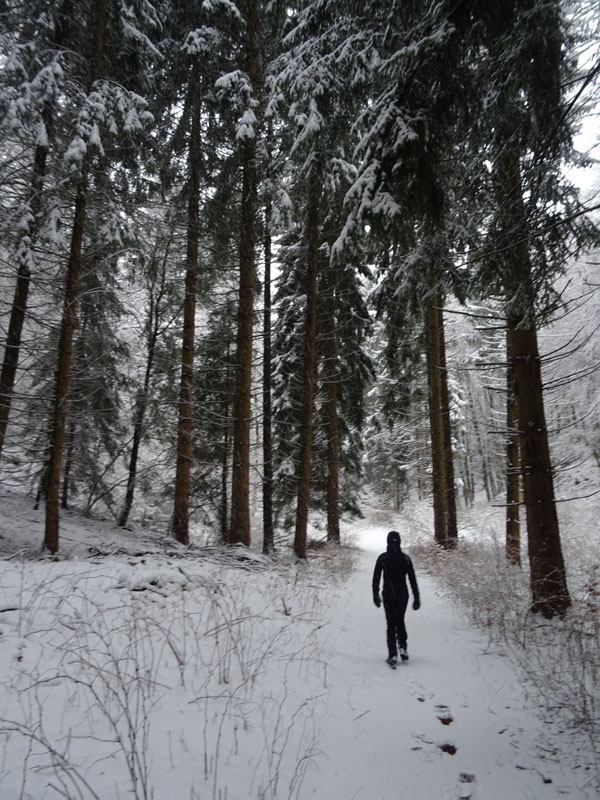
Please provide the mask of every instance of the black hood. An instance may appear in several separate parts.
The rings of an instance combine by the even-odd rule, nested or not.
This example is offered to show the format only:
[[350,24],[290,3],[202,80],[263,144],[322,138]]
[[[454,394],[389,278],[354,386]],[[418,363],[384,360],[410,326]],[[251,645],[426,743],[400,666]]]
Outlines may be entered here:
[[401,539],[400,534],[396,531],[389,531],[387,538],[387,549],[388,553],[400,553],[401,549]]

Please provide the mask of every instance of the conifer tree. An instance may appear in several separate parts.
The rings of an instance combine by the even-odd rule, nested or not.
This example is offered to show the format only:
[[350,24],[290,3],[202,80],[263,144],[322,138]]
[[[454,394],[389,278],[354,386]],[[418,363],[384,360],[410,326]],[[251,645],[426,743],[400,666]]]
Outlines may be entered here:
[[[388,331],[392,331],[397,300],[401,296],[411,312],[401,314],[402,322],[423,320],[428,364],[431,448],[432,454],[435,540],[443,547],[453,547],[457,539],[456,508],[442,311],[447,293],[462,294],[460,276],[451,254],[462,250],[466,226],[458,227],[458,199],[462,194],[461,177],[451,168],[462,136],[461,121],[464,115],[461,83],[466,71],[452,3],[441,3],[426,8],[419,4],[405,4],[395,10],[394,3],[374,9],[366,22],[374,66],[365,90],[368,100],[356,126],[365,131],[358,148],[362,160],[357,178],[348,197],[351,205],[350,223],[371,225],[373,249],[383,272],[377,298],[379,313],[388,316]],[[412,337],[414,328],[404,333]]]
[[[10,24],[16,33],[7,41],[7,65],[3,71],[9,81],[13,80],[12,91],[4,86],[9,98],[6,102],[4,130],[12,137],[24,138],[33,152],[31,174],[22,211],[23,221],[17,226],[18,237],[14,245],[14,258],[17,265],[17,274],[0,378],[0,457],[3,448],[19,361],[23,329],[29,295],[32,271],[35,265],[35,246],[39,235],[44,213],[44,186],[57,97],[64,90],[62,86],[63,70],[61,64],[62,48],[66,48],[73,9],[72,0],[63,0],[46,12],[45,25],[38,26],[36,31],[43,39],[32,39],[31,21],[38,18],[37,3],[23,3],[10,10],[10,18],[3,22]],[[49,60],[39,68],[40,55],[43,51],[49,53]]]
[[[63,314],[58,345],[58,362],[56,370],[54,404],[50,426],[50,448],[47,468],[44,480],[44,491],[46,502],[46,512],[44,546],[52,553],[56,553],[59,545],[59,484],[65,432],[67,400],[73,336],[76,320],[77,287],[81,265],[81,257],[89,182],[87,158],[83,158],[77,185],[70,252],[67,266]],[[97,5],[92,31],[88,93],[92,91],[93,84],[101,77],[103,52],[108,10],[106,2],[101,0]]]
[[453,461],[450,427],[450,416],[443,311],[434,295],[426,300],[424,327],[427,365],[432,466],[434,521],[434,536],[436,543],[445,548],[450,548],[455,545],[457,537],[456,506]]
[[235,288],[230,278],[221,285],[215,285],[209,295],[210,302],[206,309],[206,320],[197,346],[199,362],[195,384],[195,404],[197,408],[193,452],[194,468],[191,479],[192,493],[195,505],[203,507],[203,520],[208,523],[218,522],[219,538],[224,543],[228,542],[230,508],[229,504],[232,437],[232,404],[235,375],[235,324],[236,306],[234,300]]
[[[184,289],[177,426],[176,463],[173,492],[174,498],[172,522],[173,535],[180,543],[187,544],[189,539],[195,409],[194,391],[195,355],[198,306],[198,286],[205,278],[203,239],[207,236],[207,226],[204,222],[207,201],[206,185],[218,183],[216,158],[212,138],[221,127],[215,116],[216,100],[215,83],[227,62],[226,49],[230,40],[228,25],[231,17],[237,19],[237,12],[226,6],[199,8],[183,2],[171,3],[169,15],[165,20],[163,84],[156,87],[156,106],[160,129],[169,143],[168,151],[156,154],[156,168],[164,191],[173,205],[181,208],[186,220],[184,238]],[[227,11],[220,17],[217,11]]]
[[[521,566],[520,508],[521,496],[519,429],[518,410],[513,390],[514,382],[513,366],[514,354],[511,349],[515,333],[507,331],[506,341],[507,345],[507,360],[506,376],[507,380],[506,417],[507,438],[506,445],[506,502],[507,506],[506,523],[506,556],[509,563]],[[506,324],[511,324],[513,320],[509,319]]]
[[272,212],[272,198],[268,195],[265,202],[263,244],[264,269],[263,348],[263,501],[263,552],[268,555],[274,551],[273,491],[272,393],[272,379],[273,365],[272,342],[272,294],[271,290],[272,236],[273,217]]
[[[359,344],[369,322],[357,290],[362,268],[351,247],[352,235],[340,241],[345,219],[340,207],[353,170],[346,152],[352,149],[348,124],[353,94],[344,95],[345,31],[327,3],[316,3],[299,12],[285,41],[288,50],[281,56],[278,83],[288,103],[295,171],[290,184],[295,223],[282,240],[282,280],[278,295],[278,368],[275,376],[277,453],[278,464],[277,483],[280,503],[295,488],[296,504],[294,549],[299,557],[306,558],[308,508],[327,507],[328,539],[338,541],[340,506],[345,500],[342,482],[359,463],[350,464],[358,445],[358,436],[350,421],[361,424],[360,413],[352,415],[360,407],[365,375],[357,365],[368,362]],[[345,378],[355,367],[359,382]],[[346,319],[362,320],[363,326],[343,323]],[[342,437],[346,458],[340,462]]]
[[313,408],[315,392],[317,316],[317,286],[319,274],[319,224],[321,193],[320,166],[317,154],[313,152],[306,178],[308,185],[308,203],[306,213],[306,297],[302,370],[302,404],[300,418],[300,430],[298,464],[298,479],[294,547],[294,551],[299,558],[307,559],[307,527],[310,496],[311,456],[313,433]]
[[590,239],[590,226],[580,215],[576,194],[563,177],[562,166],[570,150],[570,121],[563,90],[570,67],[565,19],[558,2],[523,2],[516,0],[501,10],[489,4],[480,9],[484,45],[487,49],[487,81],[496,88],[482,120],[488,135],[494,205],[489,232],[489,245],[478,273],[490,289],[505,297],[511,390],[517,408],[520,453],[527,524],[533,610],[549,617],[565,613],[570,603],[554,495],[552,468],[544,406],[541,361],[537,339],[538,328],[553,305],[552,281],[565,269],[568,256]]
[[92,237],[88,254],[83,258],[79,286],[78,323],[74,338],[69,393],[69,409],[62,474],[61,507],[68,509],[71,497],[82,497],[84,513],[88,513],[100,499],[112,511],[115,498],[111,477],[112,469],[121,452],[124,432],[121,419],[122,364],[129,354],[127,348],[118,335],[123,309],[117,295],[115,281],[110,278],[115,266],[97,238]]
[[322,334],[324,346],[323,370],[324,378],[326,417],[327,461],[327,540],[339,543],[340,539],[339,512],[340,435],[339,430],[339,420],[338,387],[339,381],[337,327],[337,296],[335,274],[331,262],[325,267],[323,279],[325,312],[323,316]]
[[[88,55],[80,61],[84,68],[82,73],[75,72],[71,78],[79,93],[72,105],[74,120],[71,142],[64,158],[74,177],[74,196],[73,221],[65,273],[64,301],[59,335],[53,406],[50,416],[48,457],[43,484],[46,503],[45,547],[54,553],[58,548],[58,515],[60,477],[66,427],[70,372],[74,334],[77,321],[77,309],[86,223],[92,194],[108,188],[112,183],[105,180],[106,154],[103,143],[111,145],[119,133],[119,146],[115,145],[113,167],[116,185],[119,171],[117,154],[129,154],[130,137],[135,137],[150,117],[146,109],[146,102],[137,91],[139,73],[120,69],[131,56],[130,44],[148,43],[146,38],[138,37],[134,22],[133,6],[129,9],[126,23],[120,16],[111,16],[108,2],[98,2],[86,10],[80,33],[82,40],[89,39],[82,49]],[[108,62],[104,59],[106,41],[113,41],[117,36],[121,44],[118,57]],[[113,225],[118,232],[119,222],[111,213],[110,204],[102,209],[107,217],[103,222],[103,229],[109,234]],[[113,79],[116,75],[132,82],[133,89]],[[144,23],[149,19],[148,4],[144,4]],[[136,53],[143,61],[143,55],[138,49]]]
[[143,284],[145,318],[142,323],[141,340],[144,346],[144,360],[141,381],[131,388],[134,397],[131,427],[131,446],[128,459],[126,489],[117,523],[119,527],[126,527],[129,518],[137,485],[141,446],[148,427],[148,414],[156,387],[155,373],[161,342],[172,328],[176,314],[174,306],[178,298],[175,281],[170,280],[170,267],[174,245],[174,221],[168,217],[164,221],[155,211],[139,225],[141,234],[150,245],[149,252],[142,255],[138,270],[132,265],[134,286],[139,282]]
[[187,105],[189,109],[189,141],[187,157],[188,171],[186,192],[187,196],[187,234],[185,284],[183,323],[177,452],[174,494],[173,533],[179,543],[189,544],[189,510],[193,417],[193,385],[196,296],[199,243],[200,169],[200,137],[201,115],[200,75],[193,69],[188,86]]
[[246,0],[242,3],[245,26],[245,39],[243,60],[246,107],[242,115],[236,135],[240,144],[242,180],[240,207],[239,264],[239,294],[236,347],[236,379],[233,408],[233,446],[231,516],[228,540],[232,544],[241,543],[250,546],[251,534],[249,489],[250,475],[251,394],[253,347],[254,286],[256,274],[256,262],[257,171],[258,101],[260,77],[260,42],[261,8],[256,0]]

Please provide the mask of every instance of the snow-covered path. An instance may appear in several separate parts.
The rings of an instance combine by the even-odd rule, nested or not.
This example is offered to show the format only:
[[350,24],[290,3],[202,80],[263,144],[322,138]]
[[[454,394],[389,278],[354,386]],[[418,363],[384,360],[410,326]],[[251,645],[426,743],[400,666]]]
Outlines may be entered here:
[[[386,529],[373,529],[361,536],[362,556],[357,570],[338,596],[331,600],[332,621],[328,635],[329,662],[327,708],[323,710],[319,741],[321,754],[306,773],[300,796],[351,800],[401,798],[416,800],[507,800],[532,800],[594,797],[585,791],[586,774],[562,762],[556,738],[549,747],[544,729],[523,687],[512,673],[508,658],[486,651],[486,639],[469,629],[436,590],[434,580],[418,573],[423,605],[419,612],[407,611],[410,661],[393,671],[385,664],[385,621],[383,611],[371,603],[370,583],[375,556],[384,549]],[[568,733],[561,738],[568,752]]]

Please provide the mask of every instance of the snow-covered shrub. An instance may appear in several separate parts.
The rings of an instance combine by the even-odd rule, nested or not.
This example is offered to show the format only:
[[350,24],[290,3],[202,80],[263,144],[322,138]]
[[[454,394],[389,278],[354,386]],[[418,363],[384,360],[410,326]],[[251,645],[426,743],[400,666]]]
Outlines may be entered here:
[[240,784],[248,798],[297,798],[305,771],[316,753],[317,687],[326,684],[325,669],[316,632],[323,624],[321,604],[326,580],[290,561],[267,565],[259,554],[243,560],[230,550],[200,547],[196,555],[97,557],[83,562],[7,564],[3,574],[4,604],[2,616],[0,746],[0,796],[5,797],[40,797],[48,785],[60,796],[86,798],[130,796],[139,800],[167,796],[175,774],[189,790],[188,798],[240,796]]
[[[537,695],[548,719],[563,720],[570,730],[587,736],[600,763],[600,564],[590,550],[590,541],[567,536],[567,560],[572,606],[564,619],[547,620],[532,613],[526,553],[522,569],[507,562],[498,519],[488,518],[478,527],[465,524],[457,549],[445,552],[435,545],[431,535],[420,537],[410,550],[420,566],[436,576],[473,622],[488,635],[490,647],[507,655],[519,669],[531,691]],[[414,522],[413,530],[419,530],[418,520]]]

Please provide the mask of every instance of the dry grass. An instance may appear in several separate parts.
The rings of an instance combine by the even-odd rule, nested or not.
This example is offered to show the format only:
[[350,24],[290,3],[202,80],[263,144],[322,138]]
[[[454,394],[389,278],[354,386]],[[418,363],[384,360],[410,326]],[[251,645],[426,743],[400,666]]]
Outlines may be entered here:
[[416,545],[411,551],[421,567],[439,579],[443,587],[459,604],[470,619],[489,636],[490,646],[508,655],[519,670],[530,692],[538,697],[546,718],[569,730],[573,734],[586,738],[594,758],[595,780],[600,785],[600,570],[596,560],[570,554],[569,571],[572,606],[564,619],[547,620],[531,612],[528,569],[512,566],[506,561],[503,547],[492,539],[481,541],[462,541],[456,550],[448,552],[440,550],[433,543]]

